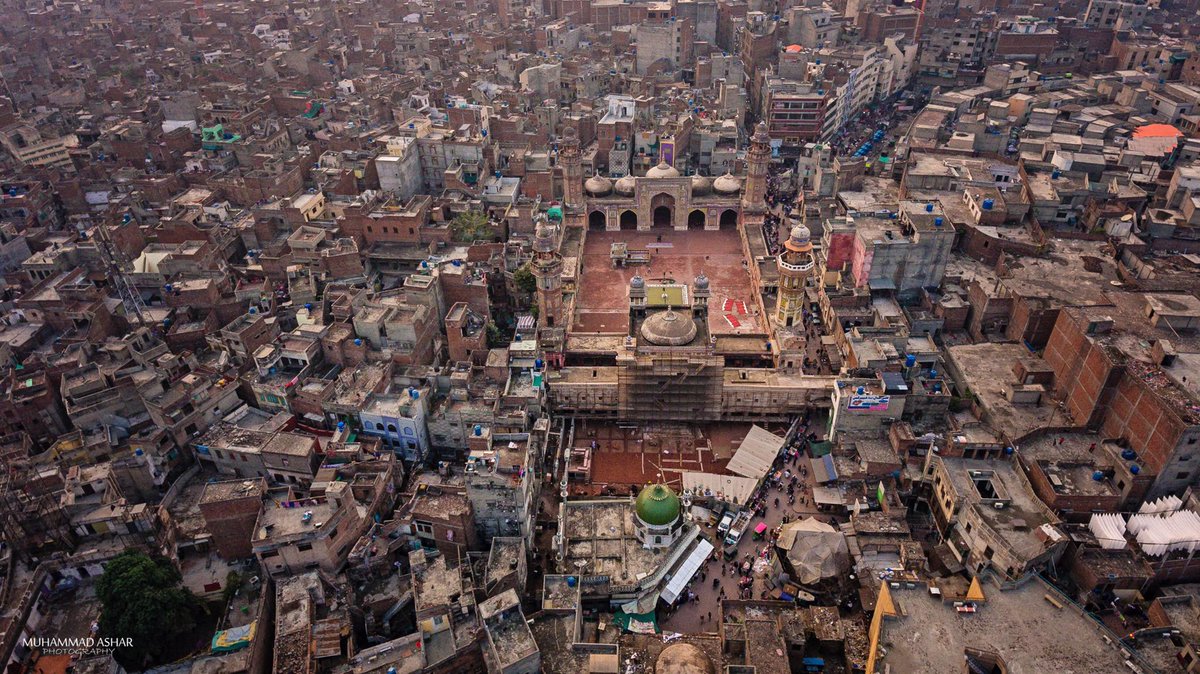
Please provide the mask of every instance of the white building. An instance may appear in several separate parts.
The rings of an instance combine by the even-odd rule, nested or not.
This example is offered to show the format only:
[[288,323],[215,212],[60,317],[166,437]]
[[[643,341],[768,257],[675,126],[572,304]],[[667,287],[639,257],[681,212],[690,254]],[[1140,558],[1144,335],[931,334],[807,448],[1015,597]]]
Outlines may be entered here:
[[411,388],[399,394],[371,394],[359,414],[362,434],[380,438],[384,445],[408,461],[421,461],[428,451],[429,441],[426,423],[427,410],[425,405],[430,393],[427,388]]

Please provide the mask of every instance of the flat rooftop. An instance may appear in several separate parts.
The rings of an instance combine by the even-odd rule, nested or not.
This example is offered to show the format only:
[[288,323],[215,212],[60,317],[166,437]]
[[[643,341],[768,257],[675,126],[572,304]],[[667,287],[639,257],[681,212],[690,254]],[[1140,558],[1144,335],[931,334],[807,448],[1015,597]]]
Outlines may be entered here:
[[[1036,578],[1017,589],[1002,592],[988,583],[982,587],[987,600],[980,604],[977,613],[958,613],[952,604],[930,594],[924,585],[917,585],[915,589],[889,588],[900,617],[884,619],[879,640],[888,650],[876,663],[877,671],[889,664],[891,671],[909,674],[936,674],[964,671],[965,648],[997,653],[1004,661],[1009,672],[1100,672],[1113,673],[1125,671],[1124,656],[1100,637],[1106,631],[1042,581]],[[1056,608],[1043,597],[1051,593],[1065,608]]]
[[[1007,460],[991,460],[943,458],[955,490],[968,503],[975,504],[980,517],[1022,557],[1031,558],[1043,552],[1046,546],[1038,536],[1038,528],[1045,523],[1053,524],[1056,520],[1031,490],[1016,467]],[[1000,510],[991,505],[992,500],[1004,500],[1008,503]]]
[[[755,292],[742,252],[742,246],[737,231],[589,232],[582,253],[572,331],[624,335],[629,331],[628,284],[633,275],[640,275],[649,283],[671,282],[690,286],[701,271],[709,278],[711,291],[708,326],[710,335],[754,334],[766,330],[762,317],[755,315]],[[650,263],[613,268],[610,256],[612,243],[625,242],[629,249],[644,249],[650,244],[669,247],[652,248]]]
[[1020,438],[1034,431],[1047,427],[1073,427],[1074,423],[1067,414],[1053,404],[1018,405],[1007,400],[1004,391],[1017,384],[1011,368],[1016,360],[1030,358],[1030,352],[1023,345],[1010,343],[984,343],[980,344],[951,346],[947,350],[952,368],[961,374],[961,383],[979,398],[987,422],[996,429],[1003,429],[1011,438]]
[[670,556],[670,549],[648,550],[635,538],[632,503],[627,499],[568,501],[561,506],[566,509],[566,564],[585,576],[608,576],[613,585],[632,585],[645,575],[653,573]]

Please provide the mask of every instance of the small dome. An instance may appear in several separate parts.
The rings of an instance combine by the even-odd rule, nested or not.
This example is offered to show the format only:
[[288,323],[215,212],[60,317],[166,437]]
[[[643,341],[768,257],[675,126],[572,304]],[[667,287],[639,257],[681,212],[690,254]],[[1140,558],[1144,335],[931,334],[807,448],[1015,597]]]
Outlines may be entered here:
[[672,178],[679,177],[680,174],[678,170],[664,162],[660,162],[658,165],[648,170],[646,174],[647,178],[657,179],[662,178]]
[[659,346],[683,346],[693,341],[697,334],[697,326],[690,316],[681,314],[671,309],[652,314],[643,321],[640,332],[643,338],[652,345]]
[[614,188],[616,193],[625,196],[630,196],[634,194],[636,186],[636,179],[631,176],[624,176],[616,181]]
[[687,643],[676,643],[667,647],[661,652],[656,660],[654,671],[658,674],[712,674],[714,670],[711,659],[697,646]]
[[717,192],[727,194],[735,193],[740,191],[742,186],[741,180],[729,173],[726,173],[713,181],[713,187]]
[[712,181],[706,177],[698,175],[694,175],[691,180],[691,190],[694,195],[707,194],[712,188]]
[[639,494],[635,501],[635,512],[642,521],[652,526],[666,526],[676,521],[680,515],[681,509],[681,503],[679,498],[668,486],[661,484],[647,485]]
[[552,252],[554,249],[554,237],[553,232],[547,222],[543,220],[537,224],[535,232],[534,249],[538,252]]
[[631,278],[630,283],[630,288],[645,288],[645,281],[640,275],[636,275]]
[[811,231],[802,223],[798,223],[791,229],[790,236],[791,241],[798,244],[808,244],[811,238]]
[[604,177],[597,175],[593,175],[585,181],[584,187],[589,194],[595,196],[604,196],[610,193],[613,188],[612,181]]
[[563,128],[562,140],[567,141],[574,141],[578,140],[578,132],[573,126],[567,126]]
[[710,283],[708,277],[702,272],[695,278],[693,286],[697,290],[708,290]]

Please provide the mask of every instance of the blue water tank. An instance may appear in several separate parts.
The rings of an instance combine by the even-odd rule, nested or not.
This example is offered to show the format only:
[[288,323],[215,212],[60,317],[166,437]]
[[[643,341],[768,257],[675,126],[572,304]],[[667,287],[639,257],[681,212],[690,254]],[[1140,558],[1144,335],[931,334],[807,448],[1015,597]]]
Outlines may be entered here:
[[989,198],[983,200],[982,205],[982,209],[986,211],[992,210],[994,206],[994,200]]
[[313,307],[313,304],[311,303],[306,303],[305,305],[305,309],[311,311]]
[[1124,460],[1133,460],[1137,458],[1137,453],[1133,450],[1128,448],[1121,451],[1121,455]]
[[276,372],[276,368],[274,367],[270,367],[269,369],[269,373],[270,375],[274,375]]
[[860,386],[856,389],[857,395],[861,395],[865,394],[865,388]]
[[1061,175],[1061,174],[1060,170],[1056,169],[1054,169],[1051,175],[1052,179],[1058,179]]
[[936,217],[934,220],[934,225],[939,227],[943,225],[944,222],[942,217]]
[[916,356],[912,354],[908,354],[905,359],[905,363],[906,367],[911,367],[915,365],[916,361]]
[[1012,455],[1014,452],[1014,448],[1010,446],[1006,446],[1004,451],[1006,455]]
[[1099,482],[1103,480],[1104,476],[1104,472],[1098,470],[1093,472],[1092,477],[1093,480]]
[[540,359],[535,359],[535,369],[539,370],[543,368],[544,364],[543,360],[539,358]]
[[250,307],[248,311],[249,315],[254,315],[257,313],[257,309],[254,307]]
[[930,372],[930,377],[933,378],[937,376],[937,371],[931,369]]
[[452,266],[457,267],[461,267],[462,261],[458,259],[454,259],[456,260],[452,260]]
[[928,213],[932,213],[934,210],[934,206],[932,203],[928,203],[925,207],[925,211]]
[[568,586],[572,588],[576,586],[577,582],[577,581],[576,577],[572,576],[568,576],[567,581]]
[[482,436],[482,426],[478,424],[475,424],[473,432],[476,437]]
[[364,341],[360,338],[354,340],[354,345],[357,346],[362,346],[363,342]]
[[337,424],[337,428],[339,431],[344,429],[345,427],[345,421],[339,421]]
[[420,393],[418,389],[413,388],[409,390],[410,398],[415,399],[420,399]]
[[1140,473],[1140,466],[1137,464],[1131,464],[1129,468],[1131,474],[1136,475]]

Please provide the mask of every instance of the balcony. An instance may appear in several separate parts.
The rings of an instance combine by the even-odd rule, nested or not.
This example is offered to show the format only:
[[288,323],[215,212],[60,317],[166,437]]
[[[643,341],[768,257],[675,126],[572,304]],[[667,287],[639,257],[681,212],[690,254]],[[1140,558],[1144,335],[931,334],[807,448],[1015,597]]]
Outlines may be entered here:
[[777,262],[779,268],[783,270],[798,273],[808,273],[812,271],[814,267],[814,262],[811,260],[801,264],[795,264],[789,263],[780,258],[779,258]]

